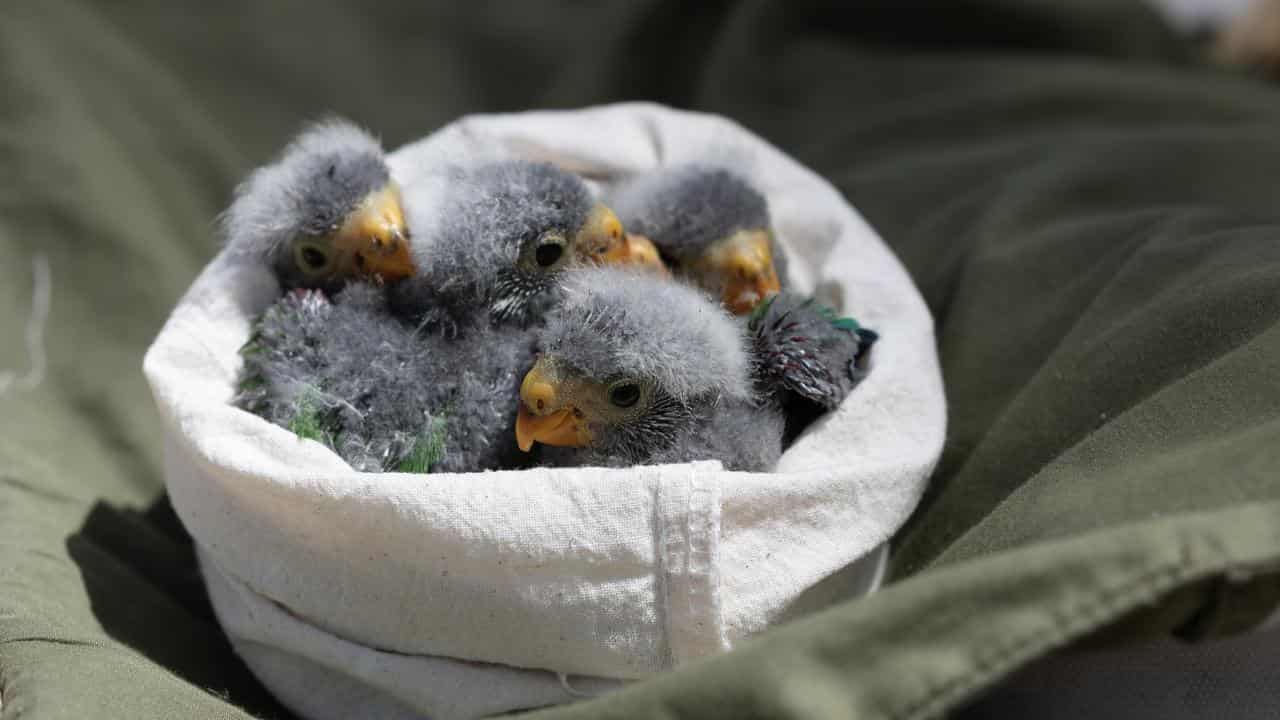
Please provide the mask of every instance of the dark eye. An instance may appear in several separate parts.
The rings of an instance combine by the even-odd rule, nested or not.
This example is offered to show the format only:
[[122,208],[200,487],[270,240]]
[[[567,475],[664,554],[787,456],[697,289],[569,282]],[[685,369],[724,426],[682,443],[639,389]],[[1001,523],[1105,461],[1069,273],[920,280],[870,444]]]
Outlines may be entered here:
[[535,251],[535,260],[540,267],[549,267],[555,264],[562,257],[564,249],[562,245],[553,240],[539,245]]
[[609,389],[609,402],[615,406],[623,408],[628,408],[635,405],[640,397],[641,391],[639,385],[633,382],[624,382],[615,385]]
[[323,248],[313,243],[301,243],[295,247],[295,259],[302,270],[309,273],[315,273],[323,270],[329,265],[329,256]]

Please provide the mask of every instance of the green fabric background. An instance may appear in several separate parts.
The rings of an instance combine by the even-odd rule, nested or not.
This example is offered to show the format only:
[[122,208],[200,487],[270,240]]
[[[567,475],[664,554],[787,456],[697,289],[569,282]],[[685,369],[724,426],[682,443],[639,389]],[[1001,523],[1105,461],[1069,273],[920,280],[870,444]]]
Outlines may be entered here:
[[948,445],[926,501],[896,543],[893,585],[875,597],[784,626],[731,653],[604,699],[539,713],[539,717],[911,718],[937,716],[1036,656],[1083,636],[1098,644],[1171,631],[1191,640],[1247,625],[1274,604],[1280,545],[1280,184],[1280,96],[1274,88],[1206,69],[1138,4],[1115,1],[756,2],[456,3],[223,2],[40,0],[0,5],[0,370],[27,367],[23,342],[34,253],[48,256],[54,278],[46,379],[37,389],[0,397],[0,718],[288,717],[236,661],[211,616],[185,535],[163,498],[157,419],[140,372],[141,355],[177,298],[216,249],[212,221],[245,171],[266,159],[307,120],[336,111],[378,130],[392,147],[466,113],[645,99],[731,115],[834,181],[900,254],[934,311],[950,404]]

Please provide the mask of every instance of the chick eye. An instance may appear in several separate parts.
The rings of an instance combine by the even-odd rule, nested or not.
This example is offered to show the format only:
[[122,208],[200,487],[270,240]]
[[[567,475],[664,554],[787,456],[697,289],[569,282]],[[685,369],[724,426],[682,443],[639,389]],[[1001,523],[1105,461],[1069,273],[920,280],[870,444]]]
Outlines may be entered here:
[[550,267],[557,263],[563,255],[566,241],[562,235],[550,233],[541,237],[534,253],[535,262],[541,267],[545,268]]
[[609,390],[609,402],[616,407],[627,408],[634,406],[640,398],[641,392],[639,385],[633,382],[625,381],[613,385]]
[[324,271],[329,263],[329,256],[324,248],[314,243],[304,242],[296,245],[295,250],[295,259],[298,266],[306,273],[314,274]]

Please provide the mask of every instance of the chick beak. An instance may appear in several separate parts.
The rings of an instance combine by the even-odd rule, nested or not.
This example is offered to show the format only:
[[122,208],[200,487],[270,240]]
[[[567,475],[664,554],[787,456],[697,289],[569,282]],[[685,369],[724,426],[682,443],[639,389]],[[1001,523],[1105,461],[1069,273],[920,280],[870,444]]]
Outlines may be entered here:
[[398,187],[392,182],[367,196],[357,209],[349,215],[335,236],[334,245],[341,256],[350,257],[356,274],[377,277],[386,282],[394,282],[413,275],[416,271],[410,252],[407,227],[405,221]]
[[597,203],[592,209],[582,227],[575,237],[575,243],[581,257],[595,262],[608,264],[617,263],[625,256],[626,237],[620,221],[612,210],[603,204]]
[[579,447],[588,444],[589,438],[579,426],[573,406],[563,406],[558,394],[556,380],[543,370],[541,361],[526,374],[520,389],[521,403],[519,408],[515,427],[518,447],[525,452],[529,452],[536,441],[550,446]]
[[604,254],[602,261],[607,264],[633,266],[663,275],[670,275],[669,271],[663,262],[656,247],[650,239],[641,235],[623,233],[623,237],[621,242]]
[[769,234],[765,231],[741,231],[718,243],[711,248],[706,256],[712,272],[721,279],[722,302],[734,314],[742,315],[750,312],[762,301],[780,292],[780,282],[773,262]]

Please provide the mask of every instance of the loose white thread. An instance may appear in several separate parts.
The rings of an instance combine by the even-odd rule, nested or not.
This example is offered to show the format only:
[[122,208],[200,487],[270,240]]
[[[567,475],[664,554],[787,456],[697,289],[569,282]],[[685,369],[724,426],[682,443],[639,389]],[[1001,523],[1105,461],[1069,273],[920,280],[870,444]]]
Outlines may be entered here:
[[51,272],[48,258],[43,254],[38,254],[33,257],[33,283],[31,312],[28,318],[25,334],[25,343],[30,365],[28,372],[24,375],[20,375],[15,371],[0,371],[0,396],[13,389],[30,391],[40,385],[44,378],[46,370],[46,358],[44,340],[44,330],[49,313],[51,300]]
[[557,677],[563,690],[571,696],[579,698],[591,698],[595,697],[594,695],[576,690],[569,685],[568,674],[563,672],[556,672]]

